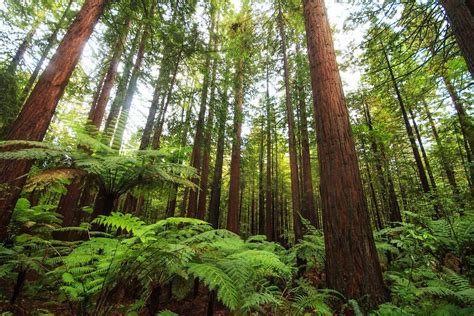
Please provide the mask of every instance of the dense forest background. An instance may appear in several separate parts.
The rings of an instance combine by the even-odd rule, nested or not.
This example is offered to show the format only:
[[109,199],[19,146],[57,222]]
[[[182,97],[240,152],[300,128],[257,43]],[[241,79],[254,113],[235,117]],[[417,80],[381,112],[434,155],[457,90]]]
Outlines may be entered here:
[[291,0],[49,0],[31,1],[4,0],[0,4],[0,310],[5,315],[474,315],[474,123],[472,116],[474,61],[474,3],[470,0],[385,0],[373,1]]

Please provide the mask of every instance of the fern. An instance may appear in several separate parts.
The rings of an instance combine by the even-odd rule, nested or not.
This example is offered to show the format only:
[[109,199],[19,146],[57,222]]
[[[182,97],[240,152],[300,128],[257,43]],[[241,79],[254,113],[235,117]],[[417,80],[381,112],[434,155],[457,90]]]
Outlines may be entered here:
[[229,277],[225,272],[213,265],[204,263],[193,263],[189,265],[189,272],[202,281],[208,286],[210,290],[218,289],[217,295],[219,300],[220,300],[227,306],[232,310],[236,309],[238,305],[238,293],[235,284],[234,280]]

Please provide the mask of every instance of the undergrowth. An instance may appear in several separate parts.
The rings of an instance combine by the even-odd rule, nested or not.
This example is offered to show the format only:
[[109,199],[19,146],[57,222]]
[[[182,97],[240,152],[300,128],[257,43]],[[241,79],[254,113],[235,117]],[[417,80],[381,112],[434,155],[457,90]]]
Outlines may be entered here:
[[[185,301],[196,296],[196,291],[204,289],[209,301],[216,299],[226,309],[237,315],[263,314],[290,315],[332,315],[336,305],[340,312],[349,311],[354,314],[393,315],[474,315],[474,302],[473,273],[474,217],[471,213],[435,220],[411,213],[405,213],[407,221],[374,233],[386,283],[390,290],[390,301],[371,311],[364,311],[357,301],[345,299],[339,292],[325,288],[324,271],[324,241],[322,232],[307,225],[306,234],[302,241],[288,249],[261,236],[252,236],[245,240],[235,234],[223,229],[213,229],[207,222],[188,218],[170,218],[147,224],[138,217],[117,212],[96,219],[92,222],[106,228],[105,232],[91,230],[92,225],[86,224],[79,227],[60,227],[61,219],[52,206],[45,205],[31,206],[27,199],[19,199],[10,229],[14,237],[11,243],[0,246],[1,305],[7,315],[16,311],[12,306],[24,305],[28,302],[50,302],[40,306],[38,314],[53,314],[54,306],[63,306],[67,313],[85,315],[106,315],[115,312],[131,315],[143,314],[174,315],[174,311],[165,309],[167,302]],[[71,231],[82,237],[75,241],[59,241],[51,238],[54,231]],[[304,266],[296,266],[303,261]]]

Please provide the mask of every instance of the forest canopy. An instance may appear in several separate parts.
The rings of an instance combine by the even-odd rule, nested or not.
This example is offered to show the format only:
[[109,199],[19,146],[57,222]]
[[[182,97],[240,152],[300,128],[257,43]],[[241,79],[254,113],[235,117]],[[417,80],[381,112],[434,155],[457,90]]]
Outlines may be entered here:
[[350,0],[51,0],[31,1],[3,0],[0,7],[0,315],[474,315],[474,80],[474,3],[470,0]]

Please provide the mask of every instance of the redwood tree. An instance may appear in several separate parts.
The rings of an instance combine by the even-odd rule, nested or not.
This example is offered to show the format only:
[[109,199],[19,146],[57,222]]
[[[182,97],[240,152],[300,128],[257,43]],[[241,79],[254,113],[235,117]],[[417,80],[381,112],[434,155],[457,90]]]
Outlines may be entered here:
[[472,77],[474,78],[474,16],[472,0],[439,0],[440,5],[441,4],[445,11],[462,54],[465,60]]
[[227,224],[227,229],[238,234],[239,231],[240,211],[240,197],[239,199],[240,185],[241,139],[242,123],[242,115],[244,96],[244,59],[241,57],[236,67],[237,68],[235,88],[234,116],[233,137],[231,157],[229,194]]
[[[86,0],[58,47],[56,52],[31,93],[7,137],[8,140],[18,140],[41,141],[45,135],[57,105],[63,93],[71,75],[77,64],[83,49],[105,7],[109,0]],[[25,175],[29,172],[34,161],[23,160],[19,161],[1,161],[0,182],[10,185],[8,189],[0,192],[0,239],[5,239],[7,235],[7,225],[9,224],[12,212],[26,179]]]
[[348,298],[366,300],[368,306],[374,306],[386,300],[387,294],[383,281],[378,257],[370,225],[367,205],[363,190],[359,168],[341,81],[325,6],[323,0],[303,0],[304,12],[313,95],[317,137],[323,222],[326,251],[326,273],[328,286],[337,290]]
[[115,80],[117,74],[118,68],[120,61],[124,48],[131,24],[131,18],[129,13],[125,20],[124,27],[118,35],[117,41],[113,49],[112,57],[106,74],[105,79],[100,92],[98,96],[97,101],[91,109],[89,116],[90,123],[96,127],[99,131],[104,115],[105,111]]
[[293,219],[293,227],[296,241],[300,240],[303,237],[301,219],[300,215],[301,209],[301,198],[299,180],[299,176],[297,158],[296,141],[294,129],[295,125],[292,105],[288,63],[286,37],[282,11],[279,6],[278,24],[281,42],[282,56],[284,74],[285,94],[285,101],[287,118],[288,136],[288,144],[290,163],[291,186]]

